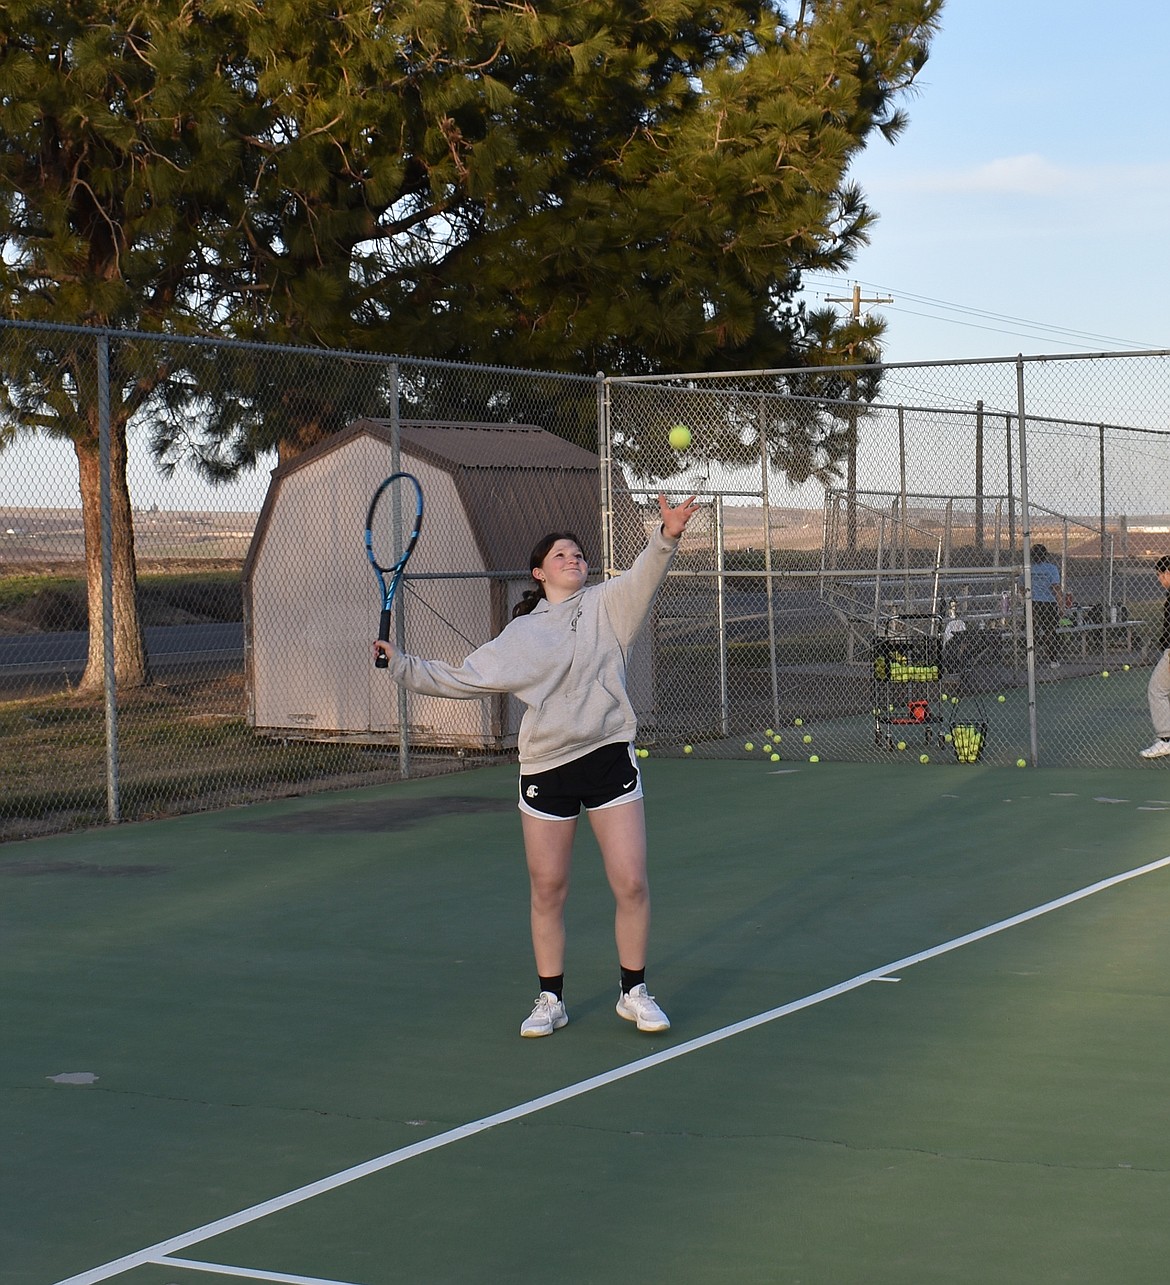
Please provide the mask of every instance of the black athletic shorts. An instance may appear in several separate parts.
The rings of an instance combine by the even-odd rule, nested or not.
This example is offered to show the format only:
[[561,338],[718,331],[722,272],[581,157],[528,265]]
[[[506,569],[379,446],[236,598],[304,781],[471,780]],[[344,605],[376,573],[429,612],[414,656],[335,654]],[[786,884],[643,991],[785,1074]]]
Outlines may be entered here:
[[533,816],[559,820],[577,818],[583,805],[589,812],[643,798],[641,778],[633,746],[627,743],[618,743],[602,747],[564,765],[544,772],[519,776],[519,806],[521,811]]

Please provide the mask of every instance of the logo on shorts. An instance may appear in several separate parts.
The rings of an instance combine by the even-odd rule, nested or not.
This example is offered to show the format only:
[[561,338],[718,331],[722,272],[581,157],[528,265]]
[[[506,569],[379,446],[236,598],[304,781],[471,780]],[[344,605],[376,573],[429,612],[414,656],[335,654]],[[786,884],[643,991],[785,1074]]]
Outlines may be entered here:
[[530,784],[525,791],[525,796],[530,799],[534,799],[538,796],[539,788],[536,784]]

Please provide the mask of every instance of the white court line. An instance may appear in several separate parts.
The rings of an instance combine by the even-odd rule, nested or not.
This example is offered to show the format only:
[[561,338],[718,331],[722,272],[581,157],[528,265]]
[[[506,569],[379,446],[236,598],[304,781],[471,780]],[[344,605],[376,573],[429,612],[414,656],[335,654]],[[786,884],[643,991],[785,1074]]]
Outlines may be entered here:
[[280,1285],[352,1285],[352,1283],[320,1278],[271,1272],[187,1259],[182,1259],[164,1255],[152,1261],[152,1265],[160,1265],[205,1271],[211,1273],[269,1282],[276,1282]]
[[[130,1254],[62,1280],[55,1285],[93,1285],[139,1266],[164,1263],[167,1254],[198,1244],[388,1168],[507,1123],[515,1121],[850,992],[872,982],[884,980],[903,969],[943,955],[1022,924],[1143,875],[1170,866],[1170,855],[1108,878],[946,942],[875,968],[832,986],[648,1056],[367,1161]],[[253,1279],[297,1279],[269,1277],[253,1272]]]

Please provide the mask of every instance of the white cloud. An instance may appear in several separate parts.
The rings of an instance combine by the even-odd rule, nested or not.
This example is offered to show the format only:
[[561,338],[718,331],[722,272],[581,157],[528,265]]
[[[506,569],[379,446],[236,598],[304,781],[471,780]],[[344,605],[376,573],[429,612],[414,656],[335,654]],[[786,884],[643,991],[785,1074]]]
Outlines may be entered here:
[[1084,197],[1122,192],[1134,194],[1170,190],[1170,164],[1107,164],[1069,167],[1051,161],[1036,152],[1014,156],[1003,157],[965,168],[893,175],[885,183],[877,175],[870,179],[869,187],[874,190],[884,187],[908,191],[974,195],[1055,197],[1073,195]]
[[966,169],[943,171],[911,177],[910,182],[917,190],[957,193],[1032,195],[1045,195],[1079,186],[1084,177],[1049,161],[1039,154],[1031,154],[999,158]]

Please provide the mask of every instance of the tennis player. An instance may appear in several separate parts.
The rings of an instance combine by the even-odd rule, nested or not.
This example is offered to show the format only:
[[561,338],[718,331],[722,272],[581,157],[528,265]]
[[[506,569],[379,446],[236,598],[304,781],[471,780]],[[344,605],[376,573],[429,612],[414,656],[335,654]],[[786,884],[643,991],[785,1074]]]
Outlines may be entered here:
[[576,825],[582,808],[587,812],[616,904],[615,935],[621,975],[616,1012],[645,1032],[666,1031],[671,1023],[645,985],[650,915],[642,783],[634,747],[636,717],[626,689],[627,657],[666,575],[684,529],[698,508],[693,495],[674,508],[659,494],[660,523],[629,570],[615,578],[587,587],[588,565],[579,540],[568,531],[547,534],[533,549],[529,566],[535,585],[517,606],[508,625],[496,638],[473,652],[459,667],[395,652],[391,644],[377,641],[374,652],[387,655],[389,676],[411,691],[434,696],[470,699],[503,692],[515,694],[526,705],[519,731],[519,804],[530,887],[531,932],[540,992],[519,1033],[525,1037],[548,1036],[569,1022],[564,999],[565,911]]
[[1156,562],[1154,568],[1159,584],[1166,593],[1163,605],[1163,619],[1156,646],[1159,654],[1147,686],[1148,703],[1156,739],[1146,748],[1140,751],[1141,757],[1149,759],[1170,755],[1170,568],[1170,556],[1162,556]]

